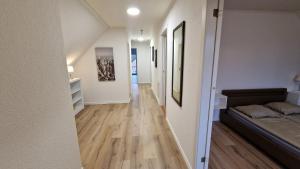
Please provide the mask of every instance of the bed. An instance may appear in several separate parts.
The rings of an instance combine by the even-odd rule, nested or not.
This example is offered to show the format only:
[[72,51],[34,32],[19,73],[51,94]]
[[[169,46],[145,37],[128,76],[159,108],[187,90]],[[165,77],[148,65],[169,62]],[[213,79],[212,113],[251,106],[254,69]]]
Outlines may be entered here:
[[[300,120],[300,116],[298,115],[294,117],[290,116],[278,119],[264,119],[254,120],[235,109],[236,106],[243,106],[256,104],[259,105],[264,105],[271,102],[285,102],[287,95],[287,89],[281,88],[275,89],[258,89],[236,90],[225,90],[221,92],[228,97],[227,109],[221,110],[220,119],[222,123],[223,123],[238,133],[258,148],[263,151],[286,168],[295,169],[299,169],[300,167]],[[287,130],[284,126],[288,126],[294,130]]]

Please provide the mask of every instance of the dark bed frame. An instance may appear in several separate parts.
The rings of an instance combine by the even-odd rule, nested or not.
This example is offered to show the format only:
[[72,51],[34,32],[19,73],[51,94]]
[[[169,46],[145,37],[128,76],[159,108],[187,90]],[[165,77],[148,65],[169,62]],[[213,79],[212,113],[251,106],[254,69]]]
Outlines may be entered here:
[[283,166],[292,169],[300,169],[300,149],[290,144],[260,127],[256,125],[250,121],[244,118],[237,113],[232,112],[230,108],[238,106],[242,106],[246,105],[257,104],[262,105],[271,102],[285,102],[287,95],[287,89],[283,88],[278,88],[274,89],[258,89],[236,90],[225,90],[221,92],[228,97],[227,110],[221,110],[220,118],[222,123],[223,123],[235,131],[250,142],[263,151],[277,162]]

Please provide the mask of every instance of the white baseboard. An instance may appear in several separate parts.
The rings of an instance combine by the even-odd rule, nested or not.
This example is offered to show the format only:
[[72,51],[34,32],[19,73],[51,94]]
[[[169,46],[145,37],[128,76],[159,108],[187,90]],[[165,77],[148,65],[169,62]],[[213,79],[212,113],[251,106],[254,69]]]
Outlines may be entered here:
[[106,104],[119,104],[130,103],[130,97],[128,100],[124,100],[112,101],[107,101],[93,102],[86,102],[83,104],[87,105],[91,105]]
[[179,149],[181,153],[188,168],[188,169],[192,169],[191,164],[190,164],[186,155],[184,151],[183,150],[183,149],[180,144],[179,140],[176,135],[171,124],[167,118],[166,120],[168,125],[174,138],[175,138],[175,143],[176,141],[177,146]]
[[160,102],[159,97],[158,99],[157,95],[154,94],[158,104],[161,105]]
[[155,97],[155,98],[157,102],[161,107],[162,104],[160,102],[159,98],[158,97],[154,91],[152,87],[151,88],[152,92]]
[[151,85],[151,82],[138,82],[138,84],[149,85]]

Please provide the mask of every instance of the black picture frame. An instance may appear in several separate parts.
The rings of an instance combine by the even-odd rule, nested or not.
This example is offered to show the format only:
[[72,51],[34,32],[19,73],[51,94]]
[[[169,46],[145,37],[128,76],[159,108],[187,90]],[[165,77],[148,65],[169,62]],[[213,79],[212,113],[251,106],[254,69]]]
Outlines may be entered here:
[[157,68],[158,64],[158,59],[157,56],[158,58],[157,53],[157,49],[155,49],[155,68]]
[[[173,49],[172,58],[172,89],[171,87],[172,93],[172,97],[179,106],[182,107],[182,103],[183,87],[183,83],[184,65],[184,58],[185,40],[185,28],[186,24],[185,21],[182,21],[173,31],[173,44],[172,51]],[[181,58],[181,62],[180,77],[181,75],[180,84],[180,88],[179,95],[180,93],[179,99],[176,98],[174,94],[174,61],[174,53],[175,53],[174,49],[174,45],[175,41],[174,42],[175,32],[182,27],[182,41]]]
[[154,58],[154,46],[151,47],[152,57],[152,61],[153,63],[155,59]]

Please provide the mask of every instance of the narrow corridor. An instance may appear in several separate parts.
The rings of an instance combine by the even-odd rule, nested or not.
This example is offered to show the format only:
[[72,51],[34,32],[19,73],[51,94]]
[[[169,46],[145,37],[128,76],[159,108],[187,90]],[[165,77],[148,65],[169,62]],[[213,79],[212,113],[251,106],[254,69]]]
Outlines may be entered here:
[[99,105],[88,106],[83,112],[78,115],[76,119],[82,163],[85,169],[173,169],[186,169],[185,163],[178,148],[162,112],[153,95],[151,90],[150,85],[133,85],[133,96],[131,104],[121,104]]

